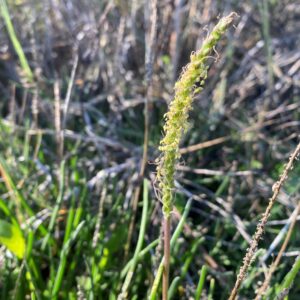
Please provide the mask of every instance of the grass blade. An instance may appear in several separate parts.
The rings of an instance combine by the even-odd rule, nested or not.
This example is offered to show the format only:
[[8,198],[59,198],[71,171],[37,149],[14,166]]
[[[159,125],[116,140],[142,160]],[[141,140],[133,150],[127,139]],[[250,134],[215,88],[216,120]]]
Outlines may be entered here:
[[69,253],[71,245],[76,239],[79,234],[85,223],[85,221],[82,221],[77,227],[71,235],[70,239],[69,239],[63,247],[63,248],[60,255],[60,260],[59,265],[51,293],[51,299],[55,300],[56,298],[57,300],[58,293],[62,284],[62,282],[66,266],[67,261],[67,257]]
[[201,269],[200,277],[199,280],[196,290],[195,296],[195,300],[200,300],[200,299],[202,292],[204,284],[206,277],[207,269],[206,265],[203,265]]
[[21,44],[18,39],[13,25],[10,16],[7,6],[6,1],[4,0],[0,0],[0,5],[1,13],[5,23],[8,33],[10,39],[18,56],[21,66],[29,82],[32,82],[33,78],[33,74],[29,65]]
[[125,279],[121,292],[118,297],[118,300],[125,299],[127,298],[127,291],[131,282],[134,272],[138,260],[138,256],[141,250],[143,243],[145,233],[147,217],[148,207],[148,189],[149,189],[148,185],[149,185],[147,180],[144,180],[143,201],[143,207],[141,223],[139,235],[138,240],[133,259],[133,261]]

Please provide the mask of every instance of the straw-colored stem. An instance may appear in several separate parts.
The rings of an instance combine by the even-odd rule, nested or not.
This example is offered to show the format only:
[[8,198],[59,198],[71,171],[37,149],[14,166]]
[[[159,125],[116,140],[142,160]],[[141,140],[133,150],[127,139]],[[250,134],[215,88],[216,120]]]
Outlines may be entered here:
[[274,184],[273,189],[273,194],[265,211],[260,222],[257,227],[251,243],[243,260],[243,264],[241,268],[237,277],[236,282],[228,300],[232,300],[236,299],[237,294],[240,287],[246,276],[246,274],[253,260],[254,255],[256,252],[259,240],[261,239],[263,233],[267,222],[271,212],[272,207],[276,200],[282,186],[288,176],[289,171],[293,168],[293,163],[297,158],[299,154],[300,150],[300,142],[290,157],[288,163],[285,168],[283,173],[280,178],[279,181]]
[[262,297],[266,292],[268,288],[273,274],[277,268],[281,259],[282,256],[287,246],[291,236],[294,226],[295,226],[300,209],[300,202],[299,202],[293,214],[290,226],[285,239],[279,252],[275,260],[270,267],[268,272],[265,278],[264,282],[258,291],[255,300],[259,300],[263,298]]

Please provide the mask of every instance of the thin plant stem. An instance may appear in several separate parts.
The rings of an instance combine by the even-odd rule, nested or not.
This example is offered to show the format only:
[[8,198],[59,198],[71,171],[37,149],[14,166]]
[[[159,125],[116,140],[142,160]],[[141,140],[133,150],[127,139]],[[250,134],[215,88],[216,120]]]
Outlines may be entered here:
[[300,150],[300,142],[290,157],[288,162],[279,180],[273,186],[273,194],[269,201],[269,203],[265,211],[262,216],[261,220],[257,226],[256,231],[252,239],[250,246],[247,251],[243,260],[243,264],[238,274],[234,287],[231,292],[229,300],[235,300],[237,295],[240,287],[246,276],[248,270],[253,260],[254,255],[256,252],[259,241],[262,236],[267,222],[271,213],[271,210],[276,200],[281,188],[286,180],[288,176],[289,171],[293,168],[293,163],[298,157]]
[[82,221],[76,228],[72,233],[70,237],[65,244],[64,244],[60,254],[60,259],[59,264],[55,278],[52,288],[51,293],[51,299],[55,300],[58,299],[58,294],[61,286],[63,282],[64,274],[66,269],[67,263],[67,258],[70,252],[71,248],[71,246],[77,238],[83,227],[84,227],[85,221]]
[[57,78],[54,83],[54,122],[56,134],[57,151],[58,159],[59,157],[59,162],[62,160],[63,152],[62,138],[61,125],[61,109],[60,90],[59,81]]
[[133,262],[130,267],[127,273],[121,292],[118,297],[118,300],[128,299],[127,298],[128,288],[129,288],[138,260],[139,254],[141,251],[145,234],[147,218],[148,208],[148,181],[144,180],[143,201],[143,209],[142,213],[141,224],[137,243],[133,258]]
[[60,165],[60,170],[59,187],[59,191],[54,208],[53,209],[53,210],[48,228],[48,232],[44,239],[42,243],[41,249],[44,251],[45,250],[55,226],[56,220],[59,213],[59,210],[61,206],[63,199],[65,188],[65,163],[67,163],[63,160]]
[[[142,250],[140,252],[137,258],[137,262],[141,261],[142,259],[148,252],[159,244],[159,239],[156,239],[147,246]],[[121,278],[124,278],[128,272],[128,270],[132,267],[130,266],[134,263],[134,259],[132,258],[125,266],[121,272]]]
[[164,217],[162,222],[164,230],[164,250],[163,293],[163,300],[167,300],[167,295],[169,278],[170,242],[170,232],[171,214],[173,207],[173,197],[175,170],[176,163],[180,157],[179,145],[182,138],[188,127],[188,119],[189,113],[192,109],[193,97],[202,90],[207,77],[208,63],[208,59],[213,51],[215,46],[225,33],[233,21],[236,14],[232,13],[227,16],[222,18],[203,42],[202,46],[198,51],[191,54],[190,58],[190,62],[184,69],[179,79],[175,85],[175,93],[173,101],[170,103],[168,112],[165,115],[165,123],[163,128],[165,136],[161,140],[159,149],[162,153],[161,157],[157,160],[157,180],[159,184],[159,188],[161,193],[161,200],[163,204],[163,213]]
[[170,261],[170,236],[171,218],[172,217],[168,216],[163,218],[165,219],[163,220],[164,224],[163,226],[164,230],[164,259],[163,278],[163,290],[162,299],[164,300],[168,300],[169,277]]
[[102,190],[100,198],[99,205],[98,214],[94,232],[92,245],[94,249],[97,247],[98,242],[100,235],[100,229],[102,224],[103,218],[103,214],[105,199],[107,195],[107,187],[104,183]]
[[203,265],[201,269],[200,277],[199,280],[196,291],[195,296],[195,300],[200,300],[202,291],[203,289],[204,284],[206,277],[207,269],[206,265]]
[[211,278],[210,282],[209,291],[208,298],[206,299],[210,300],[213,300],[213,295],[215,287],[215,279],[213,278]]
[[60,140],[61,146],[59,150],[61,155],[61,157],[63,157],[64,151],[64,142],[65,132],[67,121],[72,92],[75,80],[77,70],[79,61],[79,57],[78,53],[76,53],[74,59],[73,65],[70,78],[68,85],[67,92],[64,100],[63,113],[61,125],[61,129],[60,133],[61,135]]
[[275,261],[272,263],[266,276],[263,284],[259,290],[255,298],[255,300],[260,300],[265,293],[269,286],[272,276],[274,272],[277,268],[281,259],[282,256],[287,246],[291,236],[293,230],[296,223],[298,214],[299,214],[300,208],[300,202],[299,202],[294,212],[289,229],[287,233],[286,237],[278,254]]
[[[187,202],[185,206],[184,211],[178,224],[174,232],[170,241],[170,251],[172,251],[181,233],[191,207],[193,199],[191,197]],[[149,298],[151,300],[155,300],[158,288],[162,277],[164,265],[164,257],[163,257],[160,264],[155,277],[151,290]]]

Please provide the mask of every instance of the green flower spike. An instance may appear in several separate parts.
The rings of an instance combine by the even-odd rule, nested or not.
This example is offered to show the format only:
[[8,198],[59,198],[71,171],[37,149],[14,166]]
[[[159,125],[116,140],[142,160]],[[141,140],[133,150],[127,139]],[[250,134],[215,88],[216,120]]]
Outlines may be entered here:
[[188,127],[188,116],[189,112],[192,108],[193,96],[202,90],[207,76],[207,71],[208,67],[207,62],[210,54],[213,50],[217,43],[222,37],[237,14],[232,13],[227,16],[222,18],[204,41],[201,48],[196,52],[191,54],[190,63],[184,69],[179,79],[175,85],[175,95],[173,100],[169,106],[169,111],[164,115],[165,120],[164,131],[165,135],[161,141],[159,148],[162,154],[158,161],[157,172],[157,177],[159,184],[159,188],[162,195],[163,211],[165,218],[169,218],[173,205],[173,194],[175,167],[176,163],[180,157],[179,149],[179,145],[183,135],[186,131]]

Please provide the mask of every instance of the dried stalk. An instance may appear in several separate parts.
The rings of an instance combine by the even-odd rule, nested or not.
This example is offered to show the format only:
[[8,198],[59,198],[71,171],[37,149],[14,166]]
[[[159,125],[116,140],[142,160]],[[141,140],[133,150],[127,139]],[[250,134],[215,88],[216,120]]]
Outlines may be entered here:
[[278,266],[282,256],[287,246],[291,236],[294,226],[295,226],[300,209],[300,202],[299,202],[293,214],[290,226],[285,239],[279,252],[275,260],[270,267],[268,272],[265,278],[264,282],[258,291],[255,300],[260,300],[267,290],[269,286],[273,273],[274,273]]
[[285,167],[284,171],[279,180],[273,186],[273,195],[270,199],[269,203],[264,213],[260,222],[257,227],[251,243],[249,247],[243,260],[243,264],[241,268],[237,277],[235,285],[230,295],[229,300],[233,300],[236,298],[239,289],[242,283],[246,276],[246,274],[253,260],[254,255],[257,249],[258,243],[262,236],[273,206],[279,193],[282,186],[286,180],[288,176],[289,171],[293,168],[293,163],[297,158],[299,154],[300,150],[300,142],[290,157],[288,163]]

